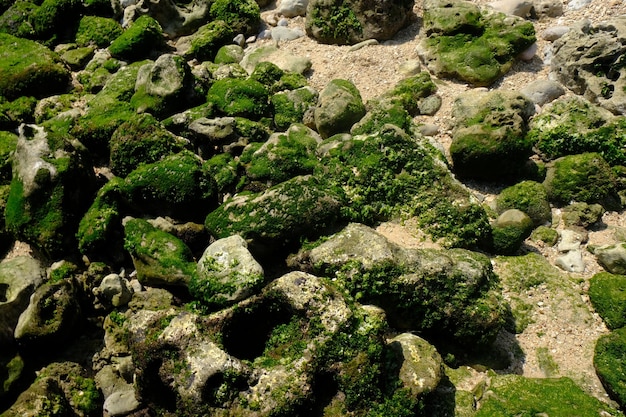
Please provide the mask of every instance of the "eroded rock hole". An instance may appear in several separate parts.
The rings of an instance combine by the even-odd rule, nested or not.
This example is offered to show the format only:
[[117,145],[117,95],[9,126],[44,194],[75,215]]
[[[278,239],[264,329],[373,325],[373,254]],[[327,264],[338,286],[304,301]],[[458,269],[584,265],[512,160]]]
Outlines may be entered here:
[[223,335],[223,344],[226,351],[231,355],[240,359],[248,360],[252,360],[262,355],[273,329],[282,324],[289,323],[293,315],[288,306],[271,300],[265,300],[258,305],[247,307],[236,313],[225,327]]
[[0,283],[0,302],[7,302],[8,299],[7,296],[9,288],[9,285],[4,283]]
[[204,402],[216,407],[226,408],[230,406],[233,400],[237,398],[239,392],[247,390],[248,386],[245,376],[234,370],[226,370],[223,372],[218,372],[207,379],[202,391],[202,398]]

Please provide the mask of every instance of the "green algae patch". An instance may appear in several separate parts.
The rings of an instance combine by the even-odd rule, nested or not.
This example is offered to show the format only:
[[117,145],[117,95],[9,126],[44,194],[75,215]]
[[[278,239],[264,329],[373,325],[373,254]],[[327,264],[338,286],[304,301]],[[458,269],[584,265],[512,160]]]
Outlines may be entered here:
[[266,87],[259,82],[251,79],[247,79],[226,78],[217,81],[210,87],[207,97],[207,102],[213,102],[219,111],[228,116],[236,116],[249,118],[255,120],[259,119],[267,114],[269,110],[269,93]]
[[527,416],[548,415],[552,417],[589,416],[605,415],[610,416],[619,416],[623,415],[617,410],[613,409],[606,404],[586,393],[569,378],[548,379],[538,379],[526,378],[515,375],[494,378],[490,389],[485,393],[475,417],[508,416]]
[[596,372],[606,390],[612,398],[619,403],[621,407],[626,406],[626,328],[620,328],[607,335],[600,337],[596,344],[593,361]]
[[626,326],[626,276],[622,275],[616,275],[605,272],[602,272],[595,275],[591,278],[588,292],[591,303],[596,311],[604,321],[609,329],[616,329]]
[[76,43],[81,46],[85,46],[92,45],[100,48],[109,46],[111,43],[123,33],[123,28],[118,22],[110,18],[95,16],[84,16],[79,23],[76,36]]
[[517,55],[529,47],[536,41],[533,23],[516,17],[490,11],[481,11],[478,7],[467,2],[432,0],[424,3],[424,21],[422,30],[426,37],[421,43],[419,52],[429,69],[439,76],[453,77],[477,86],[489,86],[509,70]]
[[233,37],[236,35],[231,27],[223,20],[215,20],[197,29],[191,40],[191,47],[186,55],[186,58],[194,57],[201,61],[210,61],[214,59],[219,49],[223,46],[231,42]]
[[20,38],[4,33],[0,33],[0,95],[10,100],[23,96],[43,97],[64,91],[68,86],[70,79],[70,73],[60,62],[58,55],[36,42]]
[[220,20],[224,21],[232,30],[236,34],[242,33],[247,36],[256,35],[261,22],[260,10],[259,6],[255,0],[216,0],[211,3],[209,14],[213,21]]
[[112,42],[108,49],[113,57],[133,61],[139,60],[149,56],[152,51],[163,46],[164,40],[162,29],[159,23],[154,19],[147,15],[141,15],[131,26]]
[[0,131],[0,184],[8,184],[11,180],[12,173],[11,160],[11,156],[17,147],[18,137],[13,133],[4,131]]

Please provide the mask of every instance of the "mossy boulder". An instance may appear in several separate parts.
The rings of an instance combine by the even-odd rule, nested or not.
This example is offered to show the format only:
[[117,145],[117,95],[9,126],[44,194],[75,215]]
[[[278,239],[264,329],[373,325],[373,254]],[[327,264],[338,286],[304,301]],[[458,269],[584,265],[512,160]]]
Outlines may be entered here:
[[569,227],[574,226],[585,228],[587,228],[600,222],[606,210],[599,204],[590,204],[582,202],[574,202],[562,208],[562,219],[564,224]]
[[412,116],[420,114],[420,109],[426,99],[433,96],[436,92],[437,88],[430,75],[427,71],[422,71],[417,74],[400,80],[390,91],[384,93],[383,97],[388,98],[395,102],[399,102],[406,111]]
[[186,59],[194,57],[201,61],[212,61],[221,47],[231,42],[233,38],[236,34],[231,26],[223,20],[215,20],[201,27],[191,36],[190,41],[191,46],[185,55]]
[[538,242],[542,242],[547,246],[554,246],[558,241],[559,237],[558,232],[554,229],[550,227],[546,226],[539,226],[532,232],[530,237],[533,241]]
[[626,243],[619,243],[611,245],[605,245],[593,248],[593,252],[596,256],[599,264],[607,271],[614,274],[626,274]]
[[257,81],[250,79],[225,78],[217,81],[210,87],[207,97],[207,101],[214,103],[217,109],[224,114],[228,116],[237,116],[249,118],[253,120],[257,120],[268,114],[270,108],[269,103],[269,93],[266,87]]
[[470,201],[470,194],[451,175],[442,155],[420,136],[410,136],[395,125],[387,124],[377,133],[343,139],[337,136],[329,139],[320,146],[321,162],[320,174],[330,179],[345,191],[350,200],[342,212],[349,221],[372,224],[395,217],[414,216],[419,227],[446,246],[476,247],[485,245],[489,242],[491,230],[484,209]]
[[143,219],[126,219],[124,224],[125,240],[125,248],[131,256],[137,273],[137,279],[144,285],[158,287],[174,287],[179,286],[186,287],[191,279],[196,273],[196,264],[190,250],[181,240],[166,232],[159,230]]
[[360,121],[353,125],[350,131],[352,135],[371,134],[380,131],[383,126],[387,124],[393,124],[409,134],[413,125],[411,116],[399,102],[387,99],[369,101],[366,106],[368,109],[366,114]]
[[596,311],[604,321],[609,329],[617,329],[626,326],[626,276],[622,275],[617,275],[604,272],[595,275],[591,278],[588,292],[591,303]]
[[35,97],[27,96],[23,96],[11,101],[8,101],[0,97],[0,129],[5,130],[15,130],[22,123],[34,123],[34,115],[37,104],[37,100]]
[[254,0],[214,0],[211,5],[209,14],[213,21],[223,20],[232,30],[235,35],[240,33],[246,36],[256,35],[261,23],[260,10],[258,3]]
[[626,154],[623,149],[626,144],[626,118],[613,116],[609,111],[598,106],[579,96],[566,96],[558,99],[546,106],[532,121],[530,125],[529,138],[542,157],[546,159],[555,159],[563,156],[591,152],[600,153],[610,165],[626,165]]
[[76,248],[75,234],[81,217],[85,213],[89,199],[95,188],[95,180],[93,169],[88,165],[83,151],[74,147],[69,141],[48,134],[43,128],[35,125],[24,125],[20,130],[16,153],[13,159],[13,177],[5,211],[6,228],[17,238],[27,242],[51,257],[72,253]]
[[314,112],[315,125],[318,131],[323,138],[327,138],[335,134],[349,132],[352,126],[362,118],[366,112],[360,93],[354,84],[348,80],[336,79],[329,82],[326,86],[320,93],[318,100],[318,104]]
[[551,208],[548,199],[547,193],[543,185],[534,181],[523,181],[512,186],[506,188],[500,192],[496,199],[496,211],[500,214],[509,209],[517,209],[527,214],[532,219],[534,226],[539,226],[551,222],[552,218]]
[[269,88],[274,84],[279,81],[281,77],[286,73],[275,64],[271,62],[265,61],[257,63],[254,69],[250,75],[250,78],[259,82]]
[[88,62],[90,61],[94,54],[94,47],[90,46],[83,47],[73,47],[62,53],[61,59],[72,71],[77,71],[85,67]]
[[16,37],[6,33],[0,33],[0,90],[5,98],[12,100],[22,96],[29,96],[42,97],[62,92],[68,88],[70,77],[70,73],[60,62],[58,55],[36,42]]
[[0,131],[0,184],[4,185],[10,183],[12,175],[11,156],[17,147],[18,141],[18,136],[10,132],[4,131]]
[[270,101],[273,107],[274,119],[274,123],[277,129],[281,131],[287,130],[290,125],[294,123],[303,123],[306,112],[312,112],[317,104],[318,98],[318,93],[311,87],[306,86],[296,89],[279,92],[271,96]]
[[102,89],[113,74],[121,68],[121,61],[111,57],[110,53],[105,49],[101,50],[96,50],[92,59],[87,64],[84,69],[76,73],[76,79],[83,87],[85,92],[94,94],[98,93]]
[[75,30],[82,11],[82,2],[78,0],[44,0],[40,5],[30,16],[29,20],[32,26],[34,38],[46,41],[57,41],[61,39],[67,39],[73,36]]
[[0,356],[0,375],[3,375],[0,378],[0,399],[4,398],[17,387],[24,373],[25,364],[23,359],[17,352],[12,349],[6,349]]
[[345,202],[345,195],[341,189],[331,184],[325,179],[314,176],[297,176],[257,194],[243,193],[230,198],[206,217],[205,225],[211,234],[219,239],[238,233],[245,239],[251,242],[251,251],[256,254],[258,250],[293,248],[305,237],[316,238],[342,222],[340,212]]
[[569,378],[547,378],[543,379],[531,378],[515,375],[508,375],[495,378],[484,395],[476,416],[481,417],[500,415],[523,415],[531,410],[536,414],[544,414],[553,417],[562,417],[571,416],[573,412],[581,416],[603,415],[610,416],[621,416],[620,412],[587,393]]
[[586,153],[576,155],[565,156],[557,159],[549,166],[544,184],[550,201],[558,205],[565,205],[573,201],[601,204],[605,208],[609,210],[618,210],[622,207],[617,192],[617,184],[615,175],[608,164],[599,153]]
[[626,362],[626,326],[613,331],[609,334],[600,337],[597,342],[595,348],[593,361],[596,372],[608,394],[613,399],[623,408],[626,403],[626,370],[624,369]]
[[156,117],[168,116],[175,112],[202,102],[203,98],[201,85],[197,82],[184,58],[171,54],[163,54],[153,63],[148,63],[140,68],[135,85],[135,92],[130,101],[131,105],[136,108],[139,113],[149,112]]
[[428,0],[424,2],[424,14],[421,32],[424,36],[419,46],[418,53],[431,72],[438,76],[453,77],[477,86],[489,86],[508,71],[519,54],[534,43],[536,39],[533,24],[520,18],[488,10],[483,10],[478,6],[467,1],[457,0]]
[[0,32],[7,33],[22,38],[32,38],[34,34],[34,30],[30,18],[33,13],[37,10],[38,5],[33,2],[27,1],[16,1],[11,3],[7,9],[0,15]]
[[168,156],[154,163],[141,165],[135,170],[128,174],[121,188],[124,201],[133,211],[137,210],[139,213],[173,217],[182,220],[200,220],[212,209],[217,205],[217,200],[215,180],[208,172],[201,159],[189,151],[183,151],[179,153]]
[[164,38],[161,26],[155,19],[147,15],[142,15],[136,21],[110,44],[108,49],[113,57],[127,60],[132,62],[149,57],[153,52],[163,47],[164,43]]
[[164,128],[158,120],[148,113],[134,116],[134,117],[120,125],[111,136],[110,145],[110,168],[115,175],[125,177],[141,164],[148,164],[156,162],[170,155],[178,153],[188,146],[188,142],[181,138],[174,135]]
[[221,64],[240,63],[244,55],[244,51],[242,47],[238,45],[225,45],[219,48],[213,60],[215,64]]
[[115,20],[110,18],[97,16],[83,16],[79,23],[75,39],[77,44],[81,46],[85,46],[92,45],[101,48],[107,47],[117,38],[123,33],[123,27]]
[[82,317],[82,311],[79,303],[78,288],[72,279],[63,279],[59,281],[45,283],[35,291],[26,310],[21,314],[14,333],[16,341],[25,348],[32,349],[44,344],[50,348],[58,348],[64,346],[67,341],[78,335]]
[[264,283],[264,272],[262,267],[254,258],[248,250],[246,241],[238,235],[234,235],[216,241],[209,246],[198,261],[197,273],[191,280],[189,284],[190,294],[204,306],[211,309],[219,309],[240,301],[258,292]]
[[509,209],[500,214],[494,223],[492,232],[493,244],[493,251],[498,254],[503,254],[508,255],[513,254],[518,251],[521,245],[527,237],[529,237],[533,229],[533,220],[525,213],[517,209]]
[[316,149],[322,140],[317,133],[301,124],[294,124],[284,133],[275,133],[263,144],[252,144],[245,148],[239,160],[245,165],[246,175],[249,180],[274,185],[300,175],[312,174],[319,163],[316,153]]
[[492,342],[504,323],[504,305],[499,292],[499,282],[488,258],[480,254],[461,249],[444,250],[412,249],[402,249],[362,226],[351,224],[342,231],[330,237],[305,255],[317,274],[329,277],[344,291],[361,303],[377,305],[385,310],[390,325],[397,329],[420,332],[444,345],[461,347],[470,350],[486,346]]
[[532,143],[526,139],[527,125],[529,119],[534,113],[534,104],[520,93],[512,92],[493,91],[480,93],[464,93],[455,100],[453,111],[455,123],[450,151],[455,173],[460,177],[490,180],[500,180],[504,178],[519,177],[523,173],[529,157],[532,153]]

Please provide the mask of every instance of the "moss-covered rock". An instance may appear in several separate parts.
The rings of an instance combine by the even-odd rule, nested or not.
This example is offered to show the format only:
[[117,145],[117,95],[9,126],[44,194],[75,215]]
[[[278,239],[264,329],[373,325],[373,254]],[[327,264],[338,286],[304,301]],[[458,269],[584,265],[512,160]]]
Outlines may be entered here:
[[11,101],[7,101],[0,97],[0,129],[7,130],[15,130],[21,123],[32,123],[34,120],[34,116],[37,100],[35,97],[23,96]]
[[535,226],[542,225],[551,222],[552,218],[551,210],[546,191],[542,184],[532,181],[524,181],[506,188],[502,190],[496,199],[496,211],[500,214],[509,209],[517,209],[523,211],[532,219]]
[[321,143],[321,139],[317,133],[301,124],[294,124],[284,133],[274,133],[264,144],[252,144],[245,148],[240,159],[245,166],[246,174],[249,180],[256,181],[270,185],[275,185],[299,175],[312,174],[319,163],[316,153],[317,146]]
[[617,192],[616,177],[608,164],[600,154],[594,152],[562,157],[556,160],[549,166],[544,184],[550,201],[558,205],[564,205],[574,201],[600,204],[608,210],[619,210],[621,205]]
[[172,154],[178,153],[188,146],[187,142],[169,132],[152,115],[146,114],[138,115],[120,125],[111,136],[110,145],[110,168],[115,175],[126,177],[130,172],[139,167],[140,164],[156,162]]
[[32,14],[29,19],[33,29],[33,34],[36,39],[58,41],[64,39],[68,39],[73,36],[75,30],[82,11],[82,2],[78,0],[44,0],[36,10]]
[[604,321],[609,329],[617,329],[626,326],[626,276],[622,275],[617,275],[604,272],[595,275],[591,278],[588,292],[590,301],[596,311]]
[[360,121],[353,125],[350,131],[352,135],[372,134],[381,130],[385,124],[391,124],[396,126],[408,133],[413,125],[412,118],[402,105],[402,104],[392,100],[386,99],[379,101],[371,101],[367,103],[368,111]]
[[181,56],[170,54],[163,54],[153,63],[146,64],[140,68],[135,85],[135,92],[130,101],[131,105],[140,113],[148,112],[159,118],[170,115],[175,112],[202,102],[203,96],[201,85],[197,83],[187,62]]
[[274,115],[274,123],[277,129],[283,131],[287,129],[292,123],[302,123],[306,113],[312,111],[316,106],[318,98],[318,93],[311,87],[306,86],[297,89],[279,92],[271,96],[270,101],[273,107]]
[[71,70],[76,71],[84,68],[86,64],[90,61],[94,54],[94,47],[90,46],[81,47],[71,48],[61,54],[61,59]]
[[194,57],[201,61],[212,61],[220,48],[228,43],[230,43],[235,35],[232,27],[222,20],[214,20],[198,29],[191,37],[191,46],[185,56],[186,58],[190,58]]
[[544,159],[555,159],[562,156],[591,152],[596,152],[602,155],[610,165],[626,165],[626,155],[624,148],[626,141],[626,118],[613,116],[609,111],[593,104],[580,96],[566,96],[558,99],[548,105],[532,120],[529,138]]
[[15,1],[4,11],[0,17],[0,32],[7,33],[22,38],[32,38],[34,34],[34,30],[30,18],[33,13],[37,10],[38,6],[35,2],[25,1]]
[[483,207],[471,203],[468,192],[453,179],[440,153],[419,136],[411,137],[395,125],[385,125],[378,133],[341,140],[332,137],[319,148],[329,149],[321,157],[321,174],[327,177],[344,189],[349,201],[343,211],[347,220],[368,224],[372,224],[398,216],[415,216],[420,227],[435,239],[441,239],[443,245],[467,247],[484,246],[489,241],[491,230]]
[[144,285],[159,287],[181,286],[186,287],[192,277],[196,272],[196,264],[189,248],[179,239],[154,227],[148,222],[142,219],[127,219],[124,224],[125,240],[125,248],[131,255],[137,274],[137,279]]
[[92,45],[100,48],[107,47],[117,38],[123,33],[123,28],[118,22],[111,18],[96,16],[84,16],[80,20],[76,35],[76,43],[81,46],[85,46]]
[[493,226],[492,234],[493,242],[493,249],[496,254],[505,254],[509,255],[515,253],[520,247],[526,238],[530,236],[533,228],[533,221],[527,214],[517,209],[510,209],[503,212],[496,220]]
[[366,112],[360,93],[353,83],[347,80],[336,79],[329,82],[319,95],[318,105],[314,112],[315,123],[318,131],[323,138],[327,138],[335,134],[349,132],[352,126],[362,118]]
[[33,125],[25,125],[21,129],[13,164],[13,177],[5,211],[6,227],[18,238],[29,243],[47,255],[52,257],[73,252],[76,248],[75,234],[80,219],[86,210],[89,199],[93,192],[95,183],[93,169],[86,164],[85,155],[68,141],[48,134],[43,128]]
[[605,415],[610,416],[621,416],[620,412],[612,408],[603,402],[585,392],[569,378],[564,377],[556,379],[552,378],[541,379],[527,378],[516,375],[508,375],[495,378],[489,389],[484,395],[477,413],[476,417],[524,415],[529,412],[557,417],[571,416],[573,412],[578,415],[583,416]]
[[113,57],[131,61],[132,62],[148,57],[155,50],[157,50],[164,45],[164,39],[161,26],[156,20],[146,14],[138,18],[135,22],[111,43],[108,49]]
[[579,226],[577,227],[587,228],[601,221],[605,210],[600,204],[589,204],[581,202],[574,202],[562,208],[562,217],[563,223],[567,226]]
[[597,373],[604,387],[611,397],[623,408],[626,403],[626,370],[624,369],[626,362],[626,327],[623,327],[599,338],[596,344],[593,362]]
[[520,18],[486,10],[481,10],[477,5],[461,0],[429,0],[424,2],[424,19],[421,31],[425,36],[420,44],[418,52],[431,72],[439,76],[454,77],[474,85],[485,86],[490,85],[509,70],[517,55],[533,44],[536,39],[533,24]]
[[11,159],[11,155],[16,149],[18,141],[18,136],[10,132],[0,131],[0,184],[5,185],[10,183],[12,174]]
[[491,180],[519,177],[523,173],[529,157],[532,153],[532,143],[526,139],[527,125],[529,119],[534,113],[534,104],[521,93],[494,91],[479,93],[465,93],[455,100],[453,111],[455,125],[450,151],[455,173],[461,177]]
[[69,71],[60,63],[58,55],[36,42],[20,38],[4,33],[0,33],[0,90],[5,98],[12,100],[22,96],[29,96],[42,97],[61,92],[68,88],[70,77]]
[[237,188],[237,184],[239,180],[239,174],[241,169],[241,165],[238,159],[235,159],[230,153],[222,153],[215,156],[206,161],[205,165],[208,171],[214,178],[216,182],[218,193],[223,196],[225,194],[231,194],[239,190]]
[[305,237],[316,238],[342,222],[340,212],[345,200],[345,196],[340,188],[332,185],[325,179],[313,176],[299,176],[270,188],[259,194],[240,194],[225,201],[222,205],[207,216],[205,224],[211,234],[219,238],[227,237],[233,234],[240,234],[243,238],[252,242],[251,250],[254,254],[256,250],[268,249],[292,248]]
[[558,232],[554,229],[550,227],[544,226],[539,226],[532,232],[530,237],[533,241],[538,242],[542,242],[548,246],[554,246],[557,242],[559,237]]
[[190,280],[189,289],[191,295],[200,301],[202,305],[210,309],[217,309],[226,307],[244,299],[258,292],[264,283],[264,272],[262,267],[248,251],[246,241],[238,235],[234,235],[216,241],[209,246],[198,261],[197,274]]
[[240,63],[244,55],[244,51],[242,47],[238,45],[225,45],[219,48],[213,60],[215,64],[221,64]]
[[207,101],[214,103],[217,109],[224,114],[228,116],[237,116],[249,118],[255,120],[267,115],[269,110],[269,94],[267,88],[262,84],[257,81],[250,79],[244,79],[226,78],[217,81],[210,87],[207,97]]
[[420,108],[425,99],[435,94],[437,88],[427,71],[423,71],[413,76],[405,78],[397,83],[391,90],[384,94],[384,97],[387,97],[394,101],[398,101],[410,115],[414,116],[420,113]]
[[240,33],[247,36],[256,35],[261,22],[259,4],[254,0],[215,0],[211,5],[209,14],[213,21],[222,20],[230,27],[235,35]]

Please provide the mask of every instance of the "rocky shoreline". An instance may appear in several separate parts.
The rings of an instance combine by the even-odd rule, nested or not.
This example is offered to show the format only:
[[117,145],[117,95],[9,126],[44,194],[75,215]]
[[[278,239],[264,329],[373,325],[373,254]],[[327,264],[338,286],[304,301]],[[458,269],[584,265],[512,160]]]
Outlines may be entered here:
[[536,413],[558,416],[622,415],[626,394],[623,389],[626,240],[625,64],[626,8],[621,2],[541,0],[391,2],[384,6],[367,2],[215,0],[185,3],[48,0],[33,3],[21,0],[0,5],[0,246],[6,254],[0,264],[0,410],[2,416],[121,416],[184,415],[247,416],[485,416]]

